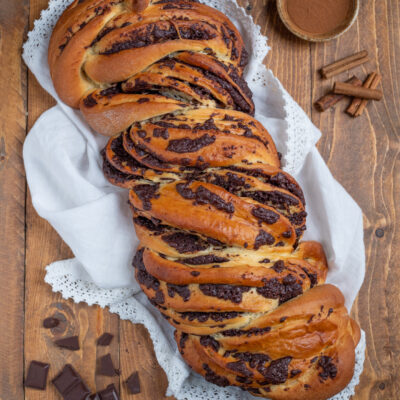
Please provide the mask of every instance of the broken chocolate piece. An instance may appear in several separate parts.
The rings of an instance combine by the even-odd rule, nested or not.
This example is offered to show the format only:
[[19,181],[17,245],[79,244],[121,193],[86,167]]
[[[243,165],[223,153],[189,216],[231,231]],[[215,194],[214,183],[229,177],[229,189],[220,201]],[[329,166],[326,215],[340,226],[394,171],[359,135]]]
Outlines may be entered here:
[[91,392],[79,375],[70,364],[66,364],[60,373],[54,378],[53,378],[52,382],[65,400],[85,400]]
[[49,369],[49,364],[36,361],[31,361],[28,371],[26,380],[25,381],[25,386],[28,387],[42,390],[46,390],[46,382]]
[[109,376],[111,377],[119,374],[118,373],[118,372],[114,367],[111,356],[112,355],[108,354],[99,359],[99,364],[98,373],[105,376]]
[[113,335],[107,332],[104,332],[97,340],[97,345],[100,346],[106,346],[110,345],[111,342],[113,338]]
[[57,346],[68,349],[72,351],[78,350],[80,349],[78,336],[72,336],[70,337],[59,339],[54,342]]
[[114,384],[110,384],[103,390],[97,393],[98,399],[101,400],[118,400],[120,399],[115,387]]
[[47,329],[50,329],[58,326],[60,321],[57,318],[49,317],[43,320],[43,327]]
[[126,383],[130,393],[133,394],[137,394],[141,392],[140,386],[139,373],[137,372],[133,372],[127,380]]

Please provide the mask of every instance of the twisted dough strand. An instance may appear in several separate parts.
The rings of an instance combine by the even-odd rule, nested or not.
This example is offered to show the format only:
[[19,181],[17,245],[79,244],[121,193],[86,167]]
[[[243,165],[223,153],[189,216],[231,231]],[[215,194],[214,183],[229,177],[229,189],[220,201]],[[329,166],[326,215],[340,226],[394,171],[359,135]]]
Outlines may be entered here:
[[81,109],[89,124],[97,131],[111,137],[103,153],[103,172],[111,183],[128,189],[135,227],[140,244],[133,262],[137,281],[152,303],[176,329],[175,337],[181,354],[192,368],[211,382],[221,386],[235,385],[258,396],[274,399],[326,399],[344,388],[352,377],[354,365],[354,349],[359,339],[359,326],[347,315],[342,294],[335,286],[324,284],[328,267],[322,247],[318,242],[300,241],[306,225],[305,199],[295,179],[280,169],[280,157],[267,130],[255,119],[251,93],[242,77],[248,57],[238,31],[222,13],[194,1],[76,0],[63,14],[54,30],[49,49],[49,64],[56,91],[67,104]]

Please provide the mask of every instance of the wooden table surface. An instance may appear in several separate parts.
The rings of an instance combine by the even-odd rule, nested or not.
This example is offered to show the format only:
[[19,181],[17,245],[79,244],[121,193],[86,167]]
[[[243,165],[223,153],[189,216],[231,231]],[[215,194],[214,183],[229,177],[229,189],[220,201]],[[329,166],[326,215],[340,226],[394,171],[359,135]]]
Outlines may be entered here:
[[[400,0],[363,0],[357,22],[342,38],[323,44],[311,44],[295,38],[284,27],[278,17],[274,0],[241,1],[268,37],[272,48],[265,62],[323,133],[318,148],[335,176],[363,209],[367,265],[365,282],[351,312],[366,332],[368,344],[364,371],[354,399],[400,399],[400,231],[398,227],[400,211],[400,165],[399,158],[400,106]],[[48,0],[0,0],[0,257],[0,400],[41,399],[59,399],[52,384],[45,393],[23,388],[23,376],[32,359],[51,362],[50,377],[54,376],[66,362],[72,363],[92,389],[101,389],[113,381],[120,389],[123,399],[163,400],[167,384],[166,376],[157,363],[149,336],[143,325],[133,325],[96,306],[90,307],[64,300],[44,283],[44,267],[51,262],[70,257],[71,252],[47,222],[35,213],[27,187],[21,152],[25,137],[39,115],[55,103],[38,84],[21,59],[21,47],[41,10],[47,7]],[[384,100],[370,103],[362,117],[354,119],[344,113],[346,102],[322,114],[313,109],[312,103],[331,86],[331,81],[322,82],[316,70],[323,65],[362,49],[367,49],[371,56],[371,62],[351,72],[364,79],[368,72],[377,71],[383,75]],[[95,346],[95,340],[104,330],[115,334],[110,350],[114,361],[123,373],[120,378],[95,377],[96,359],[110,349]],[[83,348],[75,353],[56,349],[52,341],[67,334],[79,334]],[[140,370],[142,393],[135,396],[127,395],[123,382],[133,370]],[[54,334],[41,327],[42,319],[52,315],[58,316],[64,321]],[[376,235],[377,229],[382,229],[385,236]],[[348,74],[343,74],[340,79],[347,79]]]

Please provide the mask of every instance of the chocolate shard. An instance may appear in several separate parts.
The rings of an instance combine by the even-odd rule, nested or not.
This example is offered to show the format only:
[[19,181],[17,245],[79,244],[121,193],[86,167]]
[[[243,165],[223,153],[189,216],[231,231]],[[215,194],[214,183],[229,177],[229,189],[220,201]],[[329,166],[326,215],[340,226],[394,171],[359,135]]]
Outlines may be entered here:
[[59,339],[54,342],[57,346],[68,349],[72,351],[75,351],[80,349],[78,336],[72,336],[70,337]]
[[111,356],[110,354],[105,354],[107,355],[101,357],[99,360],[99,364],[98,373],[101,375],[108,376],[112,377],[118,375],[118,371],[114,367]]
[[81,381],[78,383],[70,389],[67,393],[63,395],[64,400],[86,400],[88,396],[91,392],[90,390],[83,381]]
[[85,400],[91,392],[87,386],[83,381],[78,373],[74,369],[70,364],[66,364],[62,370],[52,381],[56,388],[65,400]]
[[48,364],[33,360],[30,364],[28,371],[27,377],[25,381],[25,386],[28,387],[37,389],[42,390],[46,390],[46,382],[49,369],[50,365]]
[[97,393],[98,399],[101,400],[119,400],[120,398],[118,394],[114,385],[115,384],[110,384],[103,390]]
[[47,329],[50,329],[58,326],[60,322],[57,318],[49,317],[43,320],[43,327]]
[[133,372],[135,373],[132,373],[128,379],[127,378],[126,384],[131,394],[137,394],[141,392],[139,376],[139,373],[137,372]]
[[97,340],[97,345],[100,346],[106,346],[110,345],[111,342],[113,338],[113,335],[107,332],[104,332]]

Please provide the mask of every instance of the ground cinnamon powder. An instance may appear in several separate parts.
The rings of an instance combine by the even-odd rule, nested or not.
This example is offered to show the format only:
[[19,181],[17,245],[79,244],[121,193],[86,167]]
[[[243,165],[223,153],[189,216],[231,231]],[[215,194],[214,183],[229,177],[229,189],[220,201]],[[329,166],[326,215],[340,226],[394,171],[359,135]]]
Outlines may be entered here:
[[321,35],[332,32],[342,26],[347,20],[352,9],[353,0],[286,0],[287,12],[292,22],[300,29],[308,33]]

